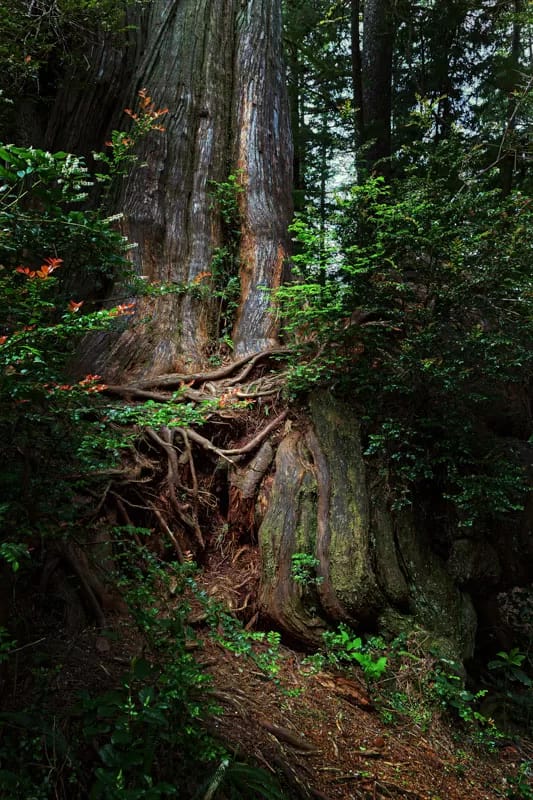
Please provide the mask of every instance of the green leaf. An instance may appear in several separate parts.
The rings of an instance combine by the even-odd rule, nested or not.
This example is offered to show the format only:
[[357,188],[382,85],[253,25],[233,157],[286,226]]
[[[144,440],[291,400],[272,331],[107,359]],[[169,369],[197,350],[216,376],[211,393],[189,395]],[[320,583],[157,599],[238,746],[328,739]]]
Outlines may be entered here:
[[142,681],[152,675],[153,670],[153,666],[150,662],[143,658],[139,658],[134,660],[132,670],[134,677]]

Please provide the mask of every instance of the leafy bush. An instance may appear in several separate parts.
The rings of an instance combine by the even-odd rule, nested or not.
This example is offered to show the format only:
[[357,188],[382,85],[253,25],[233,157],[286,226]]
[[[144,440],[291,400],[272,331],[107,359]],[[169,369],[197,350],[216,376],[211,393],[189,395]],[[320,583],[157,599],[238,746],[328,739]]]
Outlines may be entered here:
[[[300,246],[296,262],[296,282],[281,288],[276,296],[287,336],[298,345],[289,376],[289,389],[293,394],[306,393],[323,384],[352,400],[366,424],[367,455],[386,462],[395,488],[396,506],[409,504],[413,487],[431,485],[455,509],[461,525],[472,526],[476,520],[520,509],[527,486],[518,439],[525,437],[519,410],[510,414],[508,396],[522,393],[532,369],[531,279],[530,272],[533,209],[530,198],[517,191],[504,198],[491,187],[491,176],[477,171],[474,156],[466,160],[462,138],[458,135],[422,154],[403,154],[403,177],[389,185],[373,176],[338,200],[337,209],[325,231],[331,245],[320,248],[316,238],[324,234],[298,220],[295,231]],[[498,435],[503,425],[507,440]]]
[[323,577],[316,577],[316,569],[319,564],[319,560],[307,553],[294,553],[291,558],[292,563],[291,570],[291,576],[294,581],[302,586],[311,585],[317,585],[323,582]]
[[[100,764],[95,770],[90,796],[96,798],[180,797],[184,787],[194,782],[190,769],[196,771],[202,762],[211,762],[222,753],[200,723],[215,707],[205,699],[210,677],[200,668],[187,646],[195,637],[186,624],[191,607],[184,596],[188,589],[195,591],[192,565],[161,567],[147,552],[139,551],[137,558],[142,558],[143,568],[136,568],[130,551],[124,554],[128,576],[120,580],[124,597],[145,643],[145,655],[133,659],[129,672],[123,676],[120,685],[99,696],[82,696],[79,706],[83,736],[87,741],[95,743]],[[180,600],[164,613],[158,608],[162,587],[172,582],[172,594]]]
[[[135,143],[155,129],[160,130],[159,120],[168,110],[157,110],[146,90],[139,91],[139,111],[130,111],[133,122],[126,144],[124,132],[113,132],[109,154],[99,154],[107,172],[92,177],[83,159],[66,152],[50,153],[36,148],[0,145],[0,424],[2,466],[0,473],[4,521],[2,554],[8,561],[15,545],[26,547],[30,536],[61,533],[61,526],[69,523],[75,514],[73,498],[81,483],[101,464],[86,445],[91,433],[115,457],[118,449],[112,435],[101,436],[101,405],[97,396],[105,387],[97,374],[73,381],[69,377],[69,362],[86,333],[120,325],[123,317],[134,315],[135,302],[127,302],[105,310],[95,298],[112,275],[115,279],[129,269],[124,253],[128,243],[114,228],[116,217],[107,217],[103,204],[91,211],[79,208],[97,180],[109,185],[131,167],[135,157]],[[86,296],[78,297],[82,286]]]
[[526,654],[520,652],[518,648],[514,648],[508,652],[504,651],[497,652],[495,659],[491,660],[487,665],[488,669],[496,673],[503,675],[505,682],[518,682],[527,687],[531,687],[533,682],[522,667],[523,663],[526,659]]
[[[132,533],[141,538],[148,532],[142,529],[114,528],[116,580],[129,611],[127,619],[131,628],[126,641],[135,641],[137,653],[122,676],[102,692],[82,690],[74,707],[48,712],[48,681],[42,681],[40,702],[18,711],[0,713],[0,791],[12,798],[84,797],[127,800],[139,798],[218,797],[246,798],[250,795],[278,800],[284,797],[277,779],[258,767],[240,762],[231,757],[209,731],[208,719],[219,710],[209,694],[211,679],[196,660],[192,646],[198,644],[194,630],[188,624],[192,602],[204,610],[212,637],[238,656],[251,658],[270,677],[277,675],[280,639],[277,633],[250,633],[198,587],[195,578],[195,565],[189,562],[182,565],[160,562],[146,547],[131,545]],[[0,629],[0,661],[17,645]],[[40,660],[41,677],[49,676],[55,666]],[[57,674],[61,677],[63,665],[57,664]]]
[[510,800],[533,800],[533,790],[532,786],[533,770],[533,761],[527,760],[522,763],[519,767],[516,775],[507,778],[507,783],[509,787],[506,792],[506,797]]
[[343,663],[356,662],[361,668],[366,678],[371,679],[376,679],[382,676],[387,666],[387,657],[383,655],[373,658],[373,648],[366,646],[361,638],[355,635],[345,624],[341,623],[336,632],[327,632],[323,634],[324,643],[328,659],[334,663]]

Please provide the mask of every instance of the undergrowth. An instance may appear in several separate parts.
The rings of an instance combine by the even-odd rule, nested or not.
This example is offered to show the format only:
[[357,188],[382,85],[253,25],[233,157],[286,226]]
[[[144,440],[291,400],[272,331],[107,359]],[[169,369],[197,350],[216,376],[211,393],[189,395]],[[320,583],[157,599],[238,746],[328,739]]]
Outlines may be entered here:
[[[306,668],[314,671],[330,668],[349,672],[355,668],[360,671],[367,684],[369,693],[378,708],[382,721],[386,724],[393,725],[407,721],[422,732],[427,731],[432,722],[443,716],[456,728],[456,733],[471,744],[493,752],[504,738],[517,732],[514,728],[509,729],[508,722],[520,724],[523,732],[533,731],[533,718],[530,712],[530,698],[527,690],[531,685],[531,677],[520,667],[527,657],[515,648],[509,652],[500,652],[495,660],[488,662],[487,669],[500,674],[497,680],[492,680],[484,686],[474,686],[467,677],[462,665],[446,658],[426,644],[427,632],[414,630],[410,635],[403,634],[388,642],[380,636],[367,636],[359,635],[342,623],[338,629],[323,633],[323,647],[305,659]],[[511,684],[519,684],[523,691],[508,691]],[[486,707],[498,712],[496,721]]]
[[[51,688],[50,675],[55,675],[59,682],[68,672],[68,664],[55,664],[36,654],[27,667],[33,675],[47,675],[47,680],[20,710],[0,712],[0,793],[8,800],[89,797],[93,800],[127,800],[182,797],[207,798],[229,797],[246,799],[251,794],[271,800],[281,800],[283,793],[277,781],[262,769],[239,761],[209,732],[209,718],[220,710],[210,696],[211,679],[193,653],[199,642],[189,622],[192,601],[203,608],[212,638],[240,657],[251,657],[268,678],[276,675],[279,655],[279,634],[250,633],[202,591],[195,581],[196,566],[191,563],[180,565],[160,561],[145,547],[132,546],[130,530],[114,529],[116,581],[128,610],[119,629],[102,631],[101,638],[112,640],[124,636],[135,645],[126,670],[117,679],[106,679],[103,667],[101,691],[82,690],[63,706]],[[10,672],[10,660],[17,651],[17,643],[4,634],[0,651],[0,663],[6,662]],[[258,652],[254,646],[259,641],[267,646]],[[139,528],[136,535],[146,535]]]

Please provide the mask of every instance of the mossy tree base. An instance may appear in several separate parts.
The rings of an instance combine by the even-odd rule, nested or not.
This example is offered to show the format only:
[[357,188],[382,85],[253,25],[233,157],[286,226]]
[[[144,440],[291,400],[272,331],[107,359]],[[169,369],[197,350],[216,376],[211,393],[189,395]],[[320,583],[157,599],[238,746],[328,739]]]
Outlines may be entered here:
[[[432,550],[426,532],[417,528],[411,515],[394,513],[388,509],[383,479],[371,484],[363,458],[360,430],[352,409],[337,401],[327,392],[312,398],[308,426],[288,433],[279,445],[274,478],[265,515],[258,532],[262,558],[262,580],[260,607],[263,615],[291,636],[307,643],[315,643],[328,625],[343,621],[357,628],[385,628],[392,633],[398,633],[413,625],[425,626],[446,652],[462,659],[472,656],[476,626],[476,615],[470,598],[455,585],[444,564]],[[291,560],[294,553],[307,553],[316,559],[316,574],[303,584],[294,580],[291,574]]]

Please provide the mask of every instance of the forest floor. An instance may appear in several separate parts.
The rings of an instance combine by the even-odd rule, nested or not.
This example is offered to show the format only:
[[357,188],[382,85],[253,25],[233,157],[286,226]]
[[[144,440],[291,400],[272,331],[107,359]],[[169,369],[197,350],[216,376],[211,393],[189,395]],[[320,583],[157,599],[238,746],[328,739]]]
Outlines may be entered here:
[[[359,666],[335,668],[327,660],[283,644],[278,648],[266,639],[255,643],[252,658],[236,655],[206,636],[202,639],[200,660],[212,676],[214,697],[223,710],[216,720],[216,731],[241,760],[250,759],[282,776],[292,791],[288,797],[308,797],[320,800],[374,800],[390,798],[410,798],[414,800],[495,800],[501,798],[528,800],[533,797],[533,786],[524,788],[525,778],[517,779],[525,762],[533,762],[533,741],[515,735],[494,740],[494,746],[489,749],[490,729],[484,728],[484,745],[476,741],[476,725],[467,726],[441,706],[431,688],[436,661],[415,647],[401,662],[392,657],[381,679],[367,682]],[[222,555],[213,560],[198,581],[208,594],[235,608],[257,595],[259,568],[256,548],[242,548],[230,558]],[[256,621],[251,609],[244,610],[250,628]],[[231,596],[231,586],[240,586],[240,597]],[[401,698],[401,710],[394,708],[394,695]]]
[[[512,789],[521,764],[533,758],[533,743],[516,737],[499,742],[492,753],[476,745],[468,732],[435,707],[428,715],[417,702],[415,685],[403,684],[404,696],[413,693],[412,714],[396,712],[380,703],[380,681],[368,687],[359,668],[341,672],[309,660],[308,654],[267,640],[253,642],[253,651],[238,655],[216,640],[202,620],[196,626],[195,658],[213,678],[208,693],[219,709],[206,723],[209,730],[237,760],[254,763],[280,777],[289,798],[313,798],[317,800],[379,800],[389,798],[409,798],[413,800],[490,800],[531,798]],[[97,693],[118,683],[133,658],[141,653],[143,645],[126,618],[119,616],[111,626],[115,634],[103,636],[97,628],[86,628],[73,637],[56,635],[52,628],[43,631],[46,656],[59,666],[55,673],[49,673],[48,693],[53,707],[64,708],[82,691]],[[19,679],[8,705],[15,707],[36,690],[21,662]]]
[[405,715],[398,714],[393,723],[386,724],[361,679],[328,671],[314,671],[302,664],[305,655],[283,647],[276,680],[269,679],[249,662],[210,644],[204,649],[213,679],[215,697],[224,709],[215,722],[223,739],[235,749],[241,758],[254,758],[261,766],[281,772],[295,791],[299,784],[318,800],[353,800],[377,798],[411,798],[415,800],[492,800],[508,796],[509,777],[516,773],[526,744],[506,743],[491,755],[474,746],[467,736],[437,714],[422,726]]

